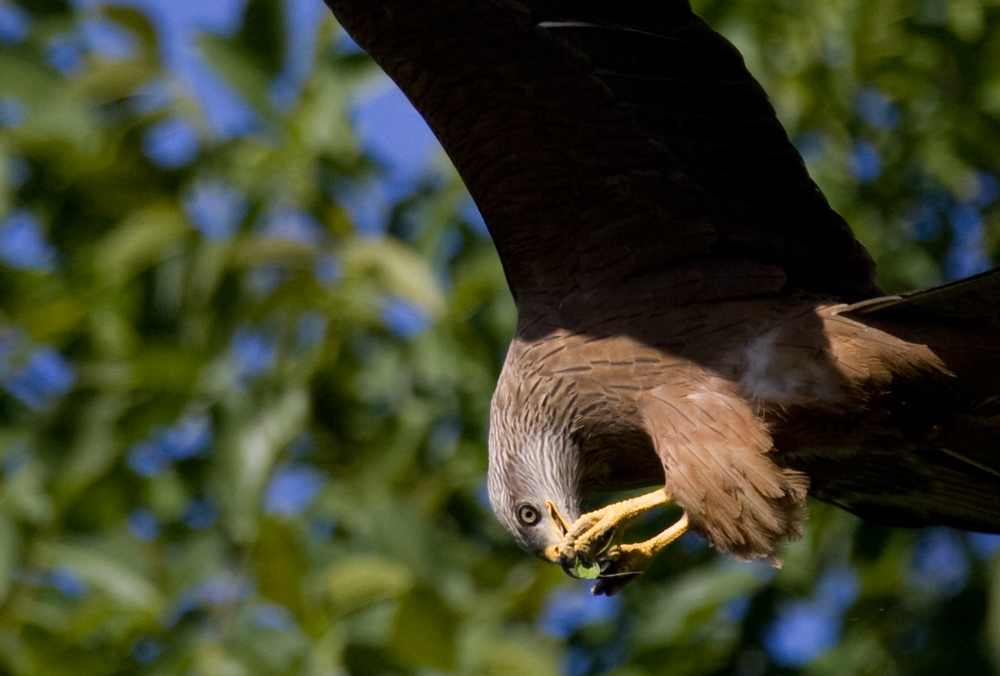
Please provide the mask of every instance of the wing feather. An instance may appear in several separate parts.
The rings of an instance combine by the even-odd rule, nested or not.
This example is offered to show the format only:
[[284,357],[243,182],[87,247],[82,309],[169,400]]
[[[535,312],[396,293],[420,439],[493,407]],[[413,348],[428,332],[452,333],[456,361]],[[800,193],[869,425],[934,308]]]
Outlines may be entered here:
[[731,393],[727,396],[725,384],[713,380],[710,387],[704,384],[687,393],[665,387],[650,390],[642,408],[655,447],[663,462],[667,493],[684,509],[697,529],[701,530],[716,548],[743,558],[759,556],[773,557],[781,541],[798,536],[808,481],[804,474],[779,467],[772,460],[772,441],[763,425],[740,399]]
[[[871,259],[813,183],[760,86],[748,72],[738,51],[691,12],[687,1],[509,0],[327,0],[340,22],[398,84],[426,118],[465,181],[491,231],[518,307],[554,304],[584,288],[617,291],[624,305],[630,294],[647,293],[641,280],[679,266],[710,265],[714,260],[738,261],[777,268],[782,283],[761,288],[733,275],[716,289],[717,297],[733,298],[800,289],[859,300],[876,294]],[[682,296],[665,298],[666,303],[694,302]]]

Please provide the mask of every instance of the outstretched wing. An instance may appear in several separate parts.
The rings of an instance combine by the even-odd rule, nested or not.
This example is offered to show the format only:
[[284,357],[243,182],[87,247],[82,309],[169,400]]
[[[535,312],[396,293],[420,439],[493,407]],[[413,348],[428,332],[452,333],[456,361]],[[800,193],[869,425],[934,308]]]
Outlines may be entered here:
[[626,303],[630,294],[662,296],[666,303],[739,297],[799,289],[857,300],[877,295],[873,261],[817,188],[777,119],[764,91],[748,72],[738,51],[691,12],[687,1],[580,0],[326,0],[343,26],[397,83],[430,124],[470,190],[492,234],[518,307],[608,291]]

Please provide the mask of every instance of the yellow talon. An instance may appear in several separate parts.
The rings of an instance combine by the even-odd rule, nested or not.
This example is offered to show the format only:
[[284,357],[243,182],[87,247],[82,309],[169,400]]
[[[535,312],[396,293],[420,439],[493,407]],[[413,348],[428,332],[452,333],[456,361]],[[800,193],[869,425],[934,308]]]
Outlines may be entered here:
[[583,515],[569,527],[559,547],[560,553],[565,552],[592,556],[598,554],[594,550],[595,543],[600,543],[598,550],[605,550],[611,541],[603,539],[608,536],[619,536],[624,526],[649,509],[669,503],[669,497],[662,488],[650,493],[621,501]]
[[614,594],[634,576],[646,570],[662,549],[688,530],[689,523],[686,513],[676,523],[656,536],[644,542],[632,544],[621,544],[624,527],[642,513],[652,508],[669,502],[669,496],[661,489],[650,493],[616,503],[583,515],[569,527],[552,504],[548,505],[554,521],[564,533],[563,539],[555,548],[555,553],[564,570],[574,577],[591,579],[600,578],[593,590],[595,594]]
[[644,572],[663,549],[687,531],[689,526],[689,521],[686,512],[677,522],[659,534],[648,540],[640,543],[621,545],[619,554],[613,564],[602,569],[602,573],[592,592],[596,595],[604,594],[610,596],[617,592],[635,576]]

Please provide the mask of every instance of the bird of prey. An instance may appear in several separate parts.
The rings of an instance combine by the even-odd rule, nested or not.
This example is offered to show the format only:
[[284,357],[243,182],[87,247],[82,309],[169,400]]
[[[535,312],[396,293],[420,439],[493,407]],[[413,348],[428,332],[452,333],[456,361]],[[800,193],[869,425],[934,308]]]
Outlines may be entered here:
[[[488,486],[492,509],[519,545],[581,577],[598,577],[595,593],[615,593],[685,529],[699,532],[717,549],[743,559],[778,556],[782,541],[799,536],[807,493],[866,518],[901,526],[941,525],[1000,533],[1000,270],[922,292],[887,297],[874,280],[874,261],[820,192],[736,48],[694,14],[685,0],[326,0],[343,27],[393,79],[428,122],[457,168],[489,227],[518,311],[518,322],[492,402]],[[646,542],[624,543],[625,528],[640,513],[673,502],[684,511],[679,522]],[[584,514],[581,507],[593,492],[644,487],[652,491]]]

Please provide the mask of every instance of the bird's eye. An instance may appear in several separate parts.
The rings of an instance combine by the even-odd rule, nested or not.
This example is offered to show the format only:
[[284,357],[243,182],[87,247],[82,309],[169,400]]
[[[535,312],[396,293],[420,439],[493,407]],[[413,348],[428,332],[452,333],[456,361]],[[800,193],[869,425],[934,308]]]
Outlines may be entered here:
[[517,516],[521,523],[528,526],[535,526],[540,520],[540,512],[530,505],[523,505],[518,508]]

